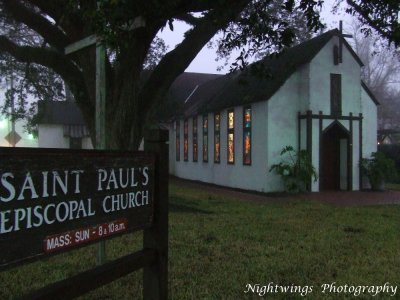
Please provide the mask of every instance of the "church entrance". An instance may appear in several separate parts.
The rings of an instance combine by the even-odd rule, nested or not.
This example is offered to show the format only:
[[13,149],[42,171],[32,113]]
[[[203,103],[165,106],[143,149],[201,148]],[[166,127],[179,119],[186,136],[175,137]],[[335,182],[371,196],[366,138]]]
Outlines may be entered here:
[[349,186],[349,169],[348,165],[349,155],[349,133],[339,122],[335,122],[323,131],[320,147],[321,147],[320,174],[320,190],[348,190]]

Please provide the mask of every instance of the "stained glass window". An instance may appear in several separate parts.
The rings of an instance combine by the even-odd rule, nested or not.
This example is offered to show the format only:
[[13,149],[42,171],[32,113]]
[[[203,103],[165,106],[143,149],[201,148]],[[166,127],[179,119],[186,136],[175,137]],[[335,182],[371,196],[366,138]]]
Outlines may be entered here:
[[203,149],[202,147],[203,153],[203,162],[208,162],[208,119],[207,115],[204,115],[203,118]]
[[246,165],[251,165],[251,150],[252,146],[251,133],[252,122],[251,107],[244,107],[244,111],[243,116],[244,120],[243,125],[243,164]]
[[186,118],[184,121],[184,161],[188,161],[188,121]]
[[230,164],[234,164],[234,158],[235,154],[234,149],[234,110],[232,109],[233,110],[228,110],[228,130],[227,135],[228,139],[227,144],[228,144],[227,151],[228,163]]
[[193,152],[193,162],[197,162],[198,160],[198,143],[197,136],[198,138],[197,125],[197,116],[195,117],[193,117]]
[[176,122],[176,161],[180,161],[180,122],[178,119]]
[[214,162],[216,163],[220,163],[220,113],[215,113],[214,116]]

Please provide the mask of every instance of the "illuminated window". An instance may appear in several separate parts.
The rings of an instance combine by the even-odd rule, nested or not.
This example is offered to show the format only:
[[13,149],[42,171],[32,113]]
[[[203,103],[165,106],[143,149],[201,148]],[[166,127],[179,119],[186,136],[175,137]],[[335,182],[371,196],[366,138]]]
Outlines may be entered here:
[[214,162],[216,163],[220,163],[220,113],[215,113],[214,116]]
[[227,135],[228,139],[227,144],[228,144],[227,151],[228,163],[230,164],[234,164],[234,158],[235,154],[234,149],[234,110],[232,109],[233,110],[228,110],[228,130]]
[[193,118],[193,138],[193,162],[197,162],[198,160],[198,143],[197,136],[198,138],[197,125],[197,116]]
[[184,161],[188,161],[188,121],[186,118],[184,121]]
[[180,120],[176,121],[176,161],[180,161],[180,121],[178,121]]
[[203,155],[203,162],[208,162],[208,119],[207,115],[204,115],[203,118]]
[[251,107],[244,107],[243,116],[243,121],[244,119],[243,126],[243,164],[246,165],[251,165],[251,142],[252,144],[251,137],[252,118],[251,111]]

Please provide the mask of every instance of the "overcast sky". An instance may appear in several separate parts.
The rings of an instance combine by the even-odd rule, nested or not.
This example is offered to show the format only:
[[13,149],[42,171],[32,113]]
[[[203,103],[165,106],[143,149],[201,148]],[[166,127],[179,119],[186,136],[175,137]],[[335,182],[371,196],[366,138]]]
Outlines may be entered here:
[[[186,70],[187,72],[210,73],[219,73],[226,74],[229,70],[229,65],[220,71],[217,70],[218,66],[222,66],[223,61],[215,62],[216,54],[214,49],[209,49],[206,45],[199,53]],[[343,8],[339,11],[337,15],[333,15],[330,11],[334,0],[326,0],[321,13],[322,22],[327,24],[328,29],[338,28],[340,19],[344,21],[344,26],[346,29],[346,22],[350,21],[350,16],[345,14]],[[183,35],[189,26],[182,22],[175,21],[174,24],[174,30],[171,32],[167,26],[160,35],[165,41],[169,47],[169,50],[173,49],[176,45],[182,41]]]

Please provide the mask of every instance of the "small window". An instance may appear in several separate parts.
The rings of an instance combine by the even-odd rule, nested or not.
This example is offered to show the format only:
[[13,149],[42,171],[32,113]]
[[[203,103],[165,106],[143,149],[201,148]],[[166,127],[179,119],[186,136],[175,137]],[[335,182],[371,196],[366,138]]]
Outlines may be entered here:
[[176,161],[180,161],[180,121],[178,121],[180,120],[176,121]]
[[184,161],[188,161],[188,121],[186,118],[184,121]]
[[220,113],[215,113],[214,116],[214,162],[216,163],[220,163]]
[[341,79],[341,74],[330,74],[331,80],[330,88],[331,106],[331,114],[335,116],[340,116],[342,113],[342,101],[341,96],[342,98]]
[[203,146],[202,150],[203,154],[203,162],[208,162],[208,117],[209,116],[205,115],[203,117]]
[[228,144],[227,151],[228,163],[230,164],[234,164],[235,159],[234,142],[234,110],[232,109],[230,110],[228,110],[228,119],[227,117],[228,124],[227,129],[228,127],[227,134],[228,139],[227,142],[227,146]]
[[252,141],[251,137],[252,119],[252,114],[251,107],[244,107],[243,118],[244,122],[243,123],[243,164],[246,165],[251,165],[252,159],[251,155]]
[[193,130],[193,162],[197,162],[198,160],[198,139],[197,122],[197,116],[193,118],[192,128]]

